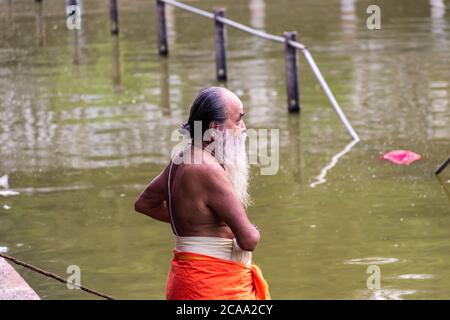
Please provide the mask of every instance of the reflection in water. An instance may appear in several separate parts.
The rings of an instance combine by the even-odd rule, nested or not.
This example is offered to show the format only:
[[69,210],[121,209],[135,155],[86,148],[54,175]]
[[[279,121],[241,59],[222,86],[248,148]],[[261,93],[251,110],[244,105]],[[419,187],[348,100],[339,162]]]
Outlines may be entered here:
[[169,49],[175,47],[173,46],[177,44],[177,40],[175,13],[176,8],[170,5],[166,5],[165,8],[165,17],[166,21],[167,35],[169,43],[169,45],[168,43]]
[[402,274],[397,277],[398,279],[413,280],[417,280],[432,279],[434,276],[431,274]]
[[297,115],[292,115],[288,117],[289,125],[288,123],[289,135],[289,139],[288,152],[290,163],[291,172],[297,187],[301,186],[302,180],[302,173],[304,166],[304,160],[302,155],[301,130],[301,117]]
[[426,116],[427,126],[427,135],[429,139],[444,139],[448,138],[448,131],[450,120],[450,116],[448,115],[449,101],[449,89],[448,82],[444,81],[429,81],[429,98],[430,102],[429,109]]
[[265,0],[250,0],[249,4],[250,16],[250,24],[253,28],[260,29],[265,29],[265,23],[266,9]]
[[16,196],[20,194],[19,192],[12,190],[0,190],[0,195],[5,197],[12,196]]
[[340,4],[341,12],[341,23],[344,40],[352,40],[356,33],[358,25],[355,6],[356,0],[341,0]]
[[10,196],[15,196],[20,194],[20,192],[13,190],[12,191],[9,187],[9,176],[6,174],[0,177],[0,195],[5,197]]
[[315,187],[318,185],[326,182],[325,178],[329,170],[330,170],[334,167],[335,167],[338,162],[339,159],[350,151],[359,141],[360,140],[353,140],[348,144],[339,152],[333,156],[331,160],[326,166],[322,168],[319,175],[310,183],[310,187]]
[[431,16],[433,19],[440,18],[444,17],[446,12],[446,7],[444,1],[445,0],[429,0],[430,6]]
[[8,21],[13,21],[13,4],[12,0],[8,0],[7,3],[7,17]]
[[445,18],[446,12],[447,10],[445,5],[444,0],[430,0],[431,27],[432,35],[437,38],[442,37],[444,41],[448,36],[447,30],[448,26],[447,20]]
[[75,28],[72,30],[67,30],[70,34],[69,39],[72,38],[72,48],[73,52],[72,57],[72,63],[79,66],[81,57],[81,47],[84,47],[84,40],[82,32],[83,28],[83,21],[81,17],[83,13],[83,4],[82,0],[66,0],[66,17],[68,12],[67,10],[68,6],[78,5],[80,9],[79,10],[80,18],[79,16],[80,26],[79,30]]
[[43,16],[43,1],[40,1],[35,3],[35,10],[36,30],[36,38],[39,46],[45,46],[46,42],[46,25],[45,20]]
[[8,175],[4,175],[0,177],[0,187],[3,188],[8,189],[9,187],[9,179]]
[[80,65],[81,53],[80,43],[81,29],[79,30],[75,29],[69,31],[70,33],[70,37],[68,37],[72,39],[72,61],[73,65]]
[[417,290],[410,290],[390,289],[380,289],[378,290],[373,290],[373,292],[370,298],[368,299],[375,300],[403,300],[405,295],[411,295],[417,292]]
[[118,93],[122,93],[123,91],[122,80],[121,62],[120,45],[119,37],[112,37],[113,44],[112,49],[112,60],[113,74],[113,78],[112,80],[114,92]]
[[450,202],[450,187],[449,183],[450,179],[446,184],[441,177],[440,175],[436,175],[436,177],[438,181],[442,187],[447,196]]
[[159,104],[161,111],[164,116],[170,116],[171,112],[170,107],[170,80],[169,67],[169,63],[168,58],[162,57],[159,59],[160,67],[159,77],[160,81],[160,99]]
[[361,258],[348,260],[344,261],[344,264],[366,265],[372,265],[383,264],[394,263],[399,262],[399,259],[395,258],[379,257],[368,257],[366,258]]

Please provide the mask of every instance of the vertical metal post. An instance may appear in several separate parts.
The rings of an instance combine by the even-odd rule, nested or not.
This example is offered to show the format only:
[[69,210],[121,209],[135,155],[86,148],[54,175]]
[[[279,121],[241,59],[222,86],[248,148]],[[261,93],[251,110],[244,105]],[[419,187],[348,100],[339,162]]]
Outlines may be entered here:
[[110,14],[111,24],[111,34],[114,35],[118,35],[119,33],[119,24],[118,11],[117,0],[110,0],[109,3]]
[[226,81],[227,79],[226,52],[226,30],[225,25],[221,22],[217,20],[217,17],[224,17],[224,9],[218,9],[214,11],[215,23],[215,47],[216,69],[216,79],[219,81]]
[[167,34],[166,24],[165,9],[165,4],[164,2],[160,0],[156,0],[157,25],[158,35],[158,48],[159,54],[163,56],[167,56],[168,55]]
[[284,36],[286,41],[285,48],[285,55],[286,77],[287,95],[288,111],[293,113],[294,112],[299,112],[300,110],[299,92],[298,83],[297,55],[297,51],[295,47],[294,47],[289,44],[289,40],[296,41],[297,32],[284,32]]

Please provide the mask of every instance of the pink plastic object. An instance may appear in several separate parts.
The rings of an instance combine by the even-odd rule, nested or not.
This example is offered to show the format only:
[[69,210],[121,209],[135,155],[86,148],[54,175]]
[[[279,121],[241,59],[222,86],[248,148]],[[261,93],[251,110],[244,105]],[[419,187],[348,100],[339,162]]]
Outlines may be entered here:
[[387,160],[396,164],[403,165],[408,165],[416,161],[421,159],[421,155],[418,154],[408,150],[395,150],[385,154],[380,158],[386,160]]

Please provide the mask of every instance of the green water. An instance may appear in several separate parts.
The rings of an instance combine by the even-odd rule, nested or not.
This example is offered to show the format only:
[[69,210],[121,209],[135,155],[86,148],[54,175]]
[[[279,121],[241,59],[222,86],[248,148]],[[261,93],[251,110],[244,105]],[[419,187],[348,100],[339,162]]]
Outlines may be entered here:
[[[284,46],[228,29],[228,88],[238,93],[245,107],[247,128],[280,128],[280,168],[276,176],[261,176],[258,166],[252,168],[251,193],[255,204],[248,211],[251,220],[261,228],[262,239],[255,253],[255,261],[262,269],[275,299],[383,299],[448,299],[450,295],[450,199],[444,188],[450,189],[450,169],[442,174],[443,187],[432,173],[438,164],[450,155],[450,27],[450,15],[430,8],[428,1],[358,1],[352,6],[336,0],[298,1],[291,0],[215,1],[191,1],[199,8],[226,7],[226,17],[275,34],[297,29],[300,41],[308,45],[331,88],[362,141],[345,154],[327,174],[325,182],[313,188],[309,185],[350,139],[303,58],[299,57],[302,112],[300,117],[286,114]],[[81,31],[66,30],[63,1],[44,0],[41,8],[32,1],[0,1],[0,175],[8,174],[10,188],[21,194],[0,198],[0,246],[11,255],[64,276],[69,265],[80,265],[83,284],[123,299],[163,299],[173,241],[169,226],[133,212],[134,198],[167,163],[172,144],[169,134],[187,119],[190,104],[199,88],[215,84],[213,22],[177,9],[167,10],[170,58],[160,58],[156,51],[156,25],[153,1],[120,2],[120,35],[118,40],[109,35],[108,1],[85,1]],[[92,296],[19,268],[21,273],[43,299],[91,299]],[[410,149],[422,155],[423,159],[403,168],[378,159],[380,154],[395,149]],[[381,7],[381,30],[366,29],[366,7],[374,3]],[[367,267],[373,263],[381,269],[381,290],[367,290]]]

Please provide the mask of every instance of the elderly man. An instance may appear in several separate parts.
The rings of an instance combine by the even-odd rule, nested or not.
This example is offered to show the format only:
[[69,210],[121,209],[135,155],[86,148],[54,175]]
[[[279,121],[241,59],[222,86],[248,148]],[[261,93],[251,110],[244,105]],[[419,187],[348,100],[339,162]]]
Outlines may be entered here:
[[181,129],[191,136],[192,142],[174,157],[169,164],[145,189],[139,196],[135,204],[135,210],[158,220],[171,224],[176,244],[166,288],[166,299],[180,299],[184,300],[199,299],[269,299],[268,286],[260,270],[252,261],[252,254],[261,238],[257,227],[250,222],[245,210],[251,200],[247,191],[248,181],[248,162],[245,151],[245,125],[243,119],[244,113],[242,104],[238,97],[226,88],[210,87],[200,91],[191,107],[189,119]]

